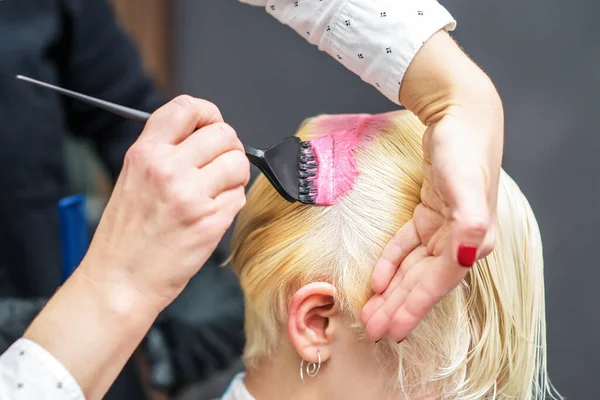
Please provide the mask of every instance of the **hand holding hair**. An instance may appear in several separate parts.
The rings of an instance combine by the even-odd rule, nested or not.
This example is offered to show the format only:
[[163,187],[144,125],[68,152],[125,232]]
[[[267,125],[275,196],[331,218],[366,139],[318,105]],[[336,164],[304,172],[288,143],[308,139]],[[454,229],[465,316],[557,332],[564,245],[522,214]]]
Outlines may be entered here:
[[477,260],[489,254],[494,246],[494,227],[503,144],[503,111],[501,101],[491,81],[461,50],[446,32],[438,32],[423,46],[409,67],[400,91],[400,102],[416,114],[427,127],[423,140],[425,181],[421,193],[421,203],[415,211],[413,218],[400,229],[384,250],[373,272],[372,287],[376,294],[364,307],[361,318],[366,327],[370,339],[376,341],[388,334],[396,341],[401,341],[411,332],[433,306],[460,283]]
[[249,179],[249,164],[242,145],[233,129],[225,123],[217,107],[207,101],[181,96],[162,107],[152,115],[140,137],[127,153],[124,166],[86,257],[73,275],[54,296],[23,337],[42,346],[64,365],[77,381],[87,399],[102,398],[157,316],[183,289],[209,257],[245,201],[244,187]]

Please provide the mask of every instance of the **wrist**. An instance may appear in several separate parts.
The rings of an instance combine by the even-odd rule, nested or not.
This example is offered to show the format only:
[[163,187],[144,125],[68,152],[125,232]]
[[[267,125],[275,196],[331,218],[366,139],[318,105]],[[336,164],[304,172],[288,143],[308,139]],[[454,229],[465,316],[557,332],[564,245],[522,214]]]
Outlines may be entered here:
[[414,113],[424,124],[428,126],[440,120],[446,116],[459,114],[465,110],[467,114],[481,107],[501,110],[501,102],[497,91],[489,77],[464,53],[446,32],[440,31],[427,41],[414,59],[408,69],[399,94],[400,101],[406,108]]
[[[114,273],[113,269],[105,265],[94,265],[88,264],[85,260],[75,273],[73,277],[81,281],[81,284],[86,286],[96,299],[102,303],[107,314],[117,320],[130,318],[134,316],[140,319],[140,322],[155,319],[163,308],[155,298],[146,294],[131,282],[131,279],[125,277],[118,273]],[[129,321],[134,324],[137,321]]]
[[91,248],[74,275],[79,280],[84,281],[97,298],[101,300],[105,306],[106,311],[112,314],[115,318],[131,316],[132,313],[144,319],[148,318],[155,319],[169,302],[141,288],[132,276],[128,275],[122,261],[112,257],[98,256],[98,252]]
[[85,266],[81,265],[57,292],[34,321],[24,336],[42,346],[68,369],[88,398],[101,398],[139,344],[158,314],[134,293],[121,288],[117,288],[87,276]]

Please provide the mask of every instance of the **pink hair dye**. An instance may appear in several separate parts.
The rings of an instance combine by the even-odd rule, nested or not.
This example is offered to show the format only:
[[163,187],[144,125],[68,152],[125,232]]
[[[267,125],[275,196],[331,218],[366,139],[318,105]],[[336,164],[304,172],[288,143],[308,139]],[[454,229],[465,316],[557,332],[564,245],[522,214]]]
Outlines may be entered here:
[[315,178],[315,184],[317,191],[315,205],[327,206],[335,204],[339,198],[353,188],[359,173],[354,152],[361,141],[372,137],[380,132],[383,124],[388,122],[392,113],[374,115],[364,114],[325,116],[315,120],[315,126],[316,138],[310,139],[310,144],[318,164],[318,172]]

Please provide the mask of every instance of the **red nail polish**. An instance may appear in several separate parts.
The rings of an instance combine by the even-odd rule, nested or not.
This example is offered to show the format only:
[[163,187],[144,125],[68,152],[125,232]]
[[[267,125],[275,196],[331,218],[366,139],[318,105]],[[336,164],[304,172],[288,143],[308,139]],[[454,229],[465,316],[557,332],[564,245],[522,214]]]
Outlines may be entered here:
[[460,245],[458,251],[458,262],[462,267],[471,268],[475,262],[476,258],[477,248],[473,246]]

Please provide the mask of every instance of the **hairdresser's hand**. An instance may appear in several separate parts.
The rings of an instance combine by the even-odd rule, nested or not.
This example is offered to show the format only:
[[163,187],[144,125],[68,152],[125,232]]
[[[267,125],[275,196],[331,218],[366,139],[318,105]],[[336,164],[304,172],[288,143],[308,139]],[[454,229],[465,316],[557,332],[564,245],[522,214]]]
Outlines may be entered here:
[[249,179],[249,164],[242,145],[233,129],[225,123],[217,107],[206,101],[183,96],[169,103],[153,114],[139,139],[127,153],[123,169],[97,231],[83,267],[93,264],[92,268],[84,269],[91,277],[113,282],[116,288],[131,289],[151,305],[161,309],[170,303],[183,289],[191,277],[195,275],[211,254],[245,201],[244,187]]
[[421,194],[422,203],[416,209],[413,216],[394,237],[385,249],[373,272],[372,287],[376,294],[366,305],[361,316],[371,340],[379,340],[388,333],[395,341],[403,340],[417,325],[431,308],[462,281],[477,259],[484,257],[493,250],[495,214],[503,145],[503,114],[501,102],[493,85],[478,67],[470,61],[446,33],[439,33],[427,42],[410,66],[400,92],[400,100],[428,126],[423,139],[424,157],[424,181]]
[[153,113],[140,137],[127,153],[123,169],[86,256],[74,273],[51,299],[26,332],[25,337],[44,347],[70,371],[88,399],[101,399],[155,320],[161,310],[173,300],[206,261],[245,202],[244,187],[249,178],[249,165],[241,144],[232,128],[225,124],[218,109],[210,103],[188,97],[180,97]]

